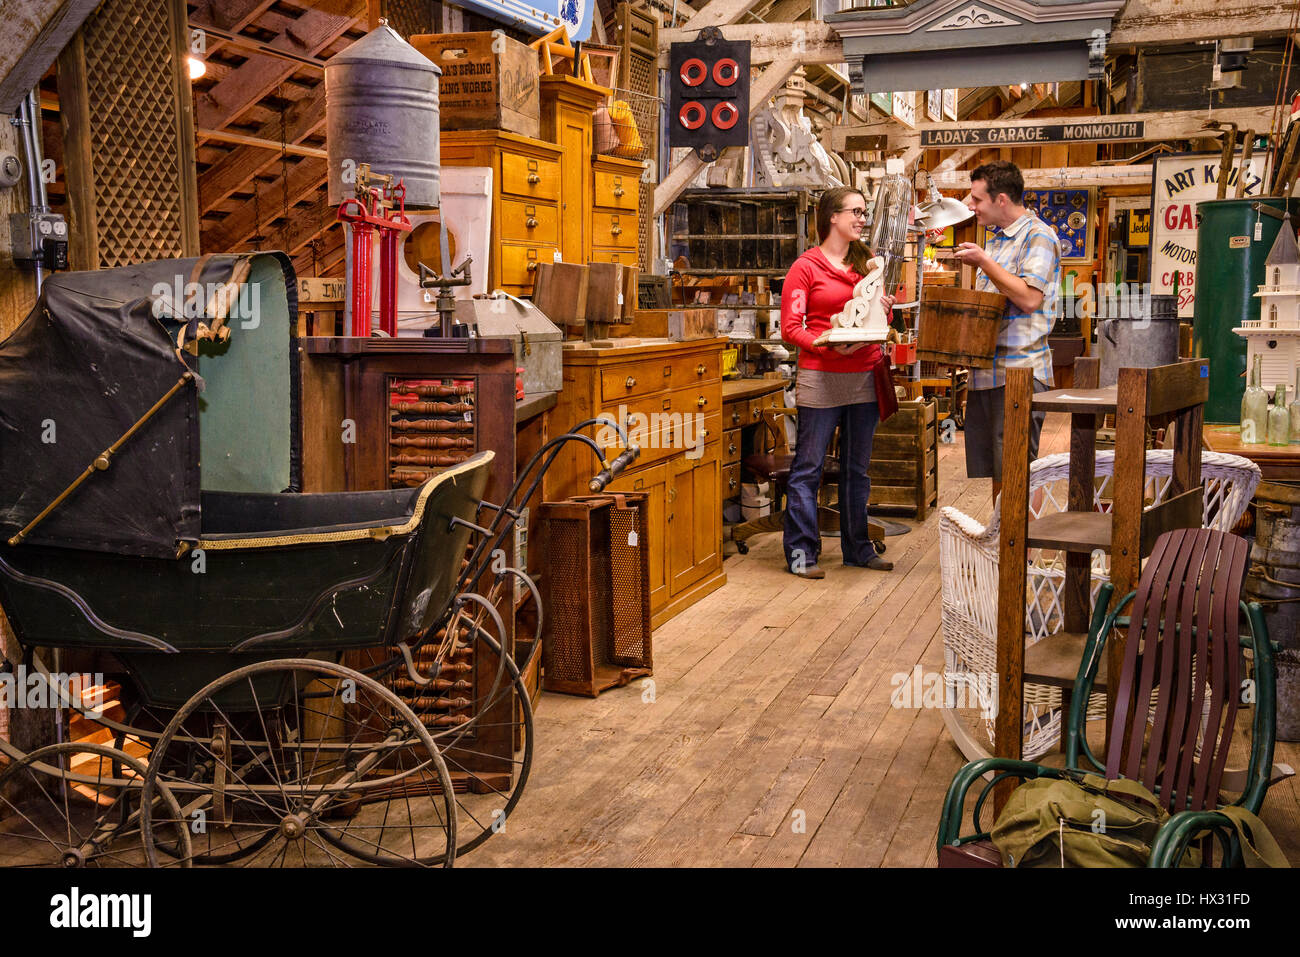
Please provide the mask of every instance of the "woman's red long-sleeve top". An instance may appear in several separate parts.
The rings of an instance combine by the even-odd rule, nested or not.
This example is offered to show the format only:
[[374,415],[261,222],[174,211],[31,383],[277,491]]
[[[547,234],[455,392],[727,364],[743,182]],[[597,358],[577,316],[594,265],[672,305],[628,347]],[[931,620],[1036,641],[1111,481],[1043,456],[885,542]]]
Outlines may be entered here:
[[852,296],[854,287],[863,277],[851,269],[843,270],[833,266],[817,246],[803,253],[787,273],[781,292],[781,333],[783,341],[799,347],[798,367],[835,372],[864,372],[874,369],[883,360],[880,344],[872,343],[850,355],[842,355],[829,346],[814,346],[814,341],[831,327],[830,317],[839,312]]

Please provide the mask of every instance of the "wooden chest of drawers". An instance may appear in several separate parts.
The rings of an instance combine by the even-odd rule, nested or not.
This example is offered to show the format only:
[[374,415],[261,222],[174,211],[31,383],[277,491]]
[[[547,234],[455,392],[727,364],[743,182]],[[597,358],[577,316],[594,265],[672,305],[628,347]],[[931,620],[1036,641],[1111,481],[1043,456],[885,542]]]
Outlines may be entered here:
[[764,409],[784,407],[783,391],[788,382],[783,379],[734,379],[725,383],[723,390],[722,441],[723,461],[722,498],[729,499],[739,496],[741,491],[740,485],[745,478],[741,461],[747,455],[773,452],[774,446],[772,435],[762,424]]
[[[722,385],[720,364],[725,338],[680,343],[663,340],[631,347],[606,349],[572,348],[564,352],[564,386],[549,422],[553,436],[584,420],[601,415],[623,422],[642,449],[640,457],[606,491],[633,491],[649,493],[650,576],[652,627],[657,627],[725,582],[721,549]],[[544,496],[549,502],[589,492],[587,483],[601,467],[589,449],[572,444],[557,459],[545,479]],[[613,456],[619,447],[614,431],[597,427],[584,430]]]
[[562,152],[557,145],[501,131],[444,131],[441,136],[441,161],[447,166],[481,166],[493,169],[492,221],[493,238],[491,259],[488,265],[488,289],[502,289],[515,296],[531,296],[537,263],[554,261],[560,249],[561,237]]
[[641,177],[644,168],[641,162],[606,156],[598,156],[593,160],[592,223],[592,244],[590,260],[639,266],[638,238]]

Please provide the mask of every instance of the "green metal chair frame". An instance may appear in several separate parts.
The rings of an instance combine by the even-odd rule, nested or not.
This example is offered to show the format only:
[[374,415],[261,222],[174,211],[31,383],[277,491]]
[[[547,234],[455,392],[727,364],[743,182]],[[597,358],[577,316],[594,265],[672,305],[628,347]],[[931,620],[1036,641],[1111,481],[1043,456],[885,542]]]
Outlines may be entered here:
[[[1066,768],[1054,768],[1027,761],[993,757],[968,763],[954,776],[943,805],[937,840],[942,865],[945,848],[990,841],[980,822],[984,805],[994,786],[1005,779],[1078,778],[1088,772],[1139,780],[1159,797],[1173,814],[1160,828],[1150,854],[1148,867],[1176,867],[1190,844],[1213,834],[1223,851],[1222,866],[1241,866],[1241,853],[1236,829],[1230,819],[1218,811],[1218,792],[1234,727],[1241,685],[1239,647],[1253,652],[1255,692],[1252,744],[1245,788],[1234,804],[1258,815],[1269,787],[1275,742],[1276,682],[1274,655],[1277,645],[1269,640],[1260,604],[1238,600],[1246,562],[1247,542],[1233,535],[1207,529],[1178,529],[1159,537],[1137,588],[1108,613],[1114,585],[1102,585],[1093,612],[1068,719]],[[1110,632],[1116,627],[1129,629],[1124,668],[1118,681],[1111,739],[1105,765],[1091,751],[1085,736],[1085,709]],[[992,771],[973,808],[974,835],[959,836],[967,796],[974,782]],[[1159,697],[1148,742],[1146,738],[1152,689],[1177,689]],[[1210,666],[1192,677],[1192,655]],[[1239,611],[1245,615],[1251,634],[1239,636]],[[1166,731],[1177,747],[1162,749]],[[1121,613],[1132,604],[1132,618]]]

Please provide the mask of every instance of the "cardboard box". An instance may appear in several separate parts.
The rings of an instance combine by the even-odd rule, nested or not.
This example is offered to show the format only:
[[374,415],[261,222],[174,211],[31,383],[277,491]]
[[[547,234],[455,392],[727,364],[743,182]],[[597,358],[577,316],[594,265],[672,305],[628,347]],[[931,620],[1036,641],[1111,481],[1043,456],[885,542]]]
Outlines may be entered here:
[[447,130],[501,129],[535,139],[540,133],[539,54],[528,46],[498,33],[474,32],[470,33],[413,35],[410,44],[440,67],[442,74],[440,85],[440,128]]

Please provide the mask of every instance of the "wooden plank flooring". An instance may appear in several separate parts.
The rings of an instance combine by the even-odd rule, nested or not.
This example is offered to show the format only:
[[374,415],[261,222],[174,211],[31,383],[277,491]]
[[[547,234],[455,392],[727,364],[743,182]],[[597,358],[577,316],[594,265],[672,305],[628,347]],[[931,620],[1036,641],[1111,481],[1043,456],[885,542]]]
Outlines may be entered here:
[[[527,792],[503,831],[462,861],[466,866],[934,866],[938,815],[948,783],[962,763],[937,710],[891,707],[892,677],[920,665],[924,673],[942,671],[937,510],[905,535],[888,539],[887,557],[896,562],[893,573],[843,567],[837,538],[826,538],[822,557],[827,579],[809,583],[783,570],[779,533],[752,539],[750,554],[726,557],[728,583],[654,632],[655,678],[590,699],[546,694],[538,701],[535,762]],[[940,447],[940,501],[985,521],[992,509],[988,480],[966,480],[962,436]],[[1300,865],[1300,789],[1293,779],[1271,789],[1263,816],[1293,863]],[[1068,449],[1068,417],[1051,414],[1044,431],[1041,454]],[[1300,746],[1279,743],[1277,760],[1300,765]]]

